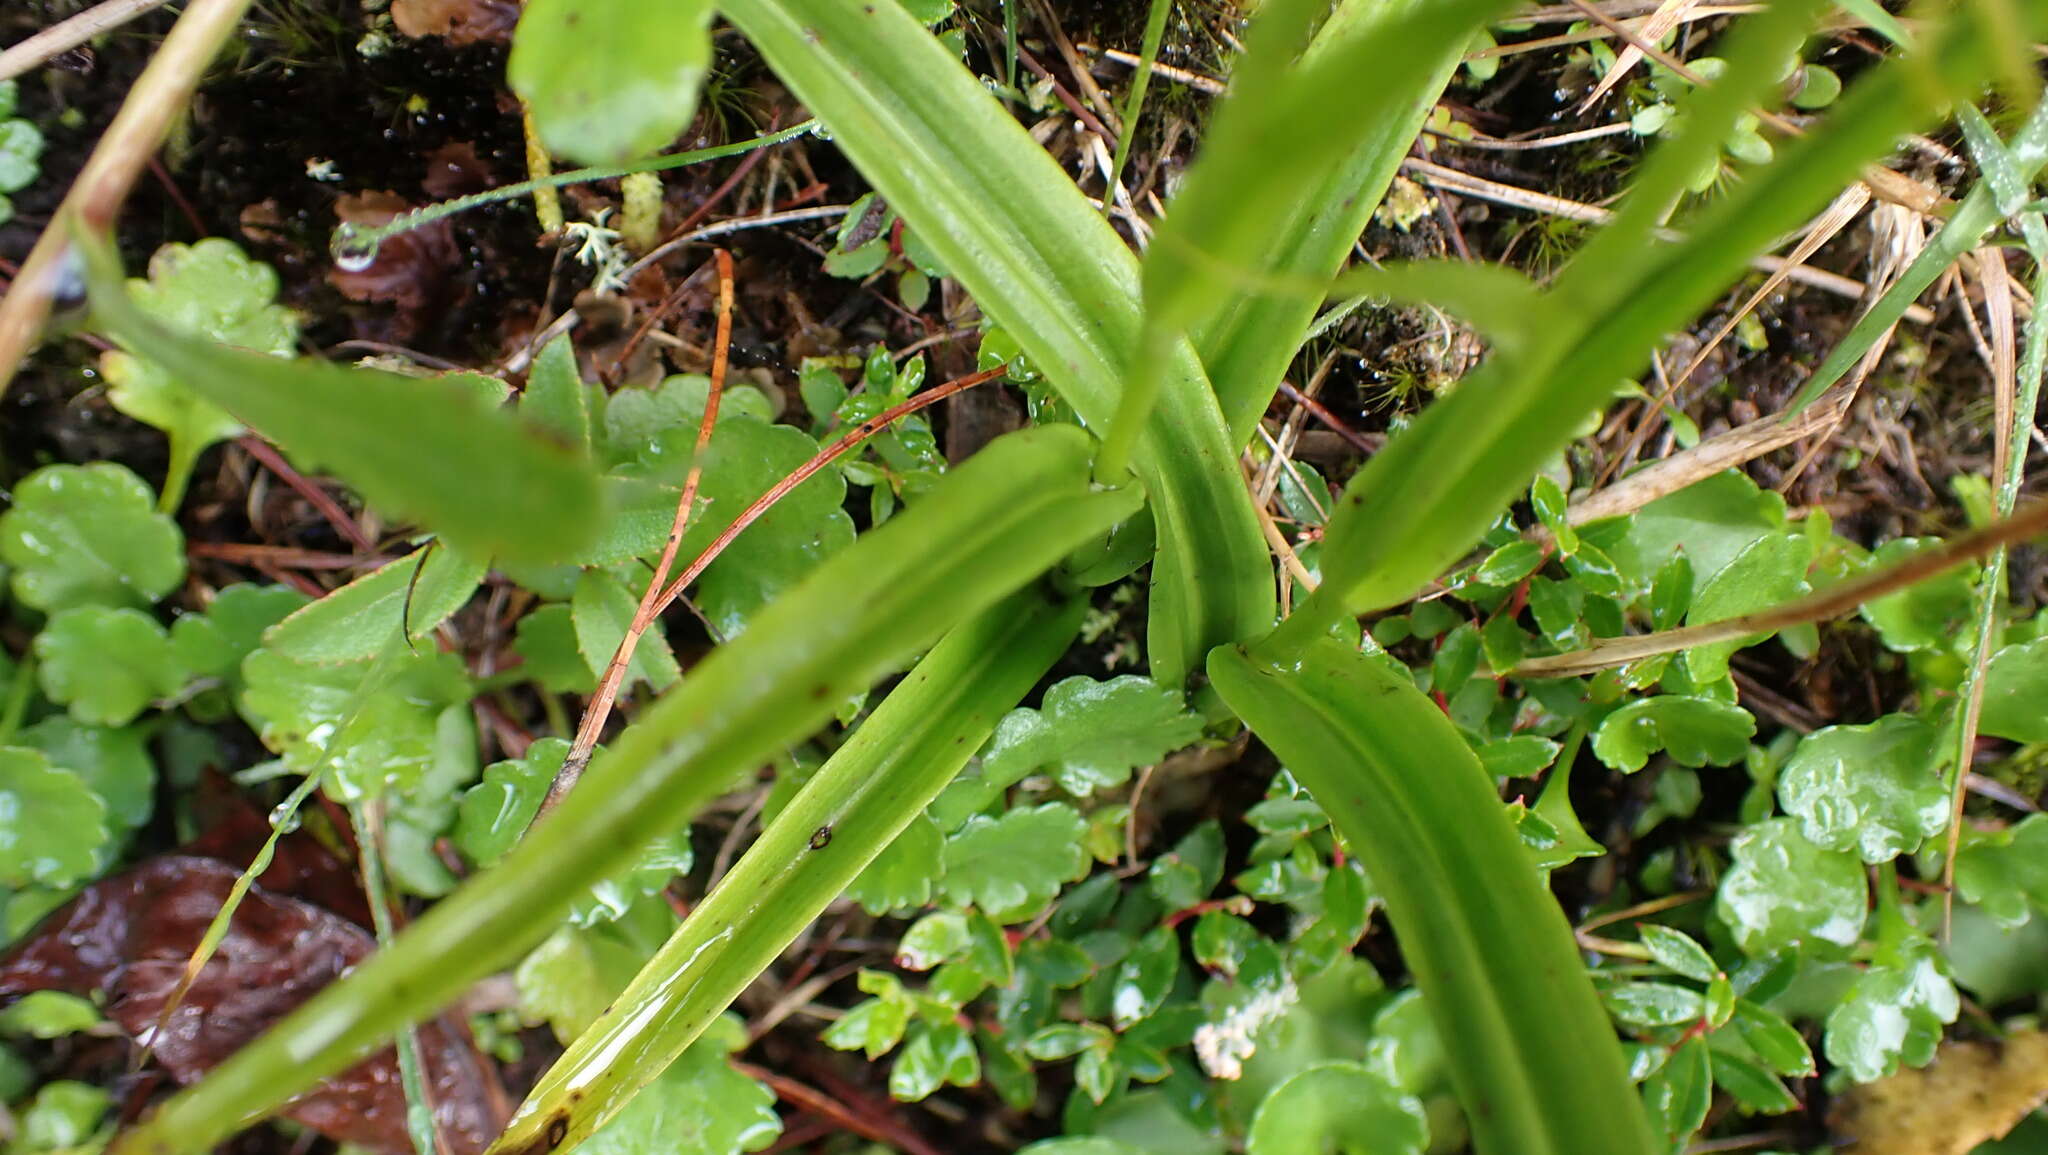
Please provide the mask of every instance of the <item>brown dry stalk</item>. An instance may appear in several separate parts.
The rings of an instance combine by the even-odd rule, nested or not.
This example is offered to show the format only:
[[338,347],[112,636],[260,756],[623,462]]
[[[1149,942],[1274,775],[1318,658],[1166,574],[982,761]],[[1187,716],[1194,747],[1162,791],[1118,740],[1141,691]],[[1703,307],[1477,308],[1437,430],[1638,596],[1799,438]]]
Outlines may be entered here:
[[699,423],[691,462],[662,552],[632,620],[584,712],[578,731],[539,813],[552,809],[580,777],[615,701],[640,637],[660,612],[659,596],[685,533],[701,479],[702,465],[716,423],[728,365],[733,299],[733,265],[729,250],[714,250],[719,284],[714,348],[708,392]]
[[0,393],[4,391],[32,347],[58,295],[71,296],[78,275],[69,231],[75,226],[100,235],[110,228],[136,179],[177,118],[182,116],[205,68],[236,29],[251,0],[192,0],[130,91],[0,303]]
[[[1001,377],[1008,371],[1005,365],[958,378],[928,390],[857,425],[755,499],[666,587],[662,587],[680,532],[672,534],[671,543],[625,638],[579,727],[577,739],[536,815],[536,820],[555,806],[581,775],[610,712],[633,647],[638,637],[736,538],[790,492],[851,449],[896,421],[961,391]],[[689,503],[679,502],[679,519]]]
[[[1566,521],[1574,526],[1631,513],[1660,498],[1676,492],[1725,469],[1738,467],[1764,454],[1814,434],[1830,431],[1846,414],[1864,374],[1860,372],[1827,391],[1811,405],[1789,417],[1779,414],[1762,417],[1703,440],[1688,449],[1661,459],[1569,506]],[[1529,532],[1530,539],[1545,543],[1551,538],[1548,529],[1540,526]]]
[[14,78],[46,62],[160,6],[166,0],[106,0],[96,6],[40,31],[0,53],[0,82]]
[[1622,451],[1614,456],[1604,470],[1600,480],[1602,484],[1625,462],[1631,459],[1649,436],[1658,411],[1669,405],[1678,390],[1683,387],[1727,337],[1772,294],[1778,291],[1793,267],[1800,266],[1851,222],[1869,202],[1869,191],[1859,184],[1844,192],[1817,218],[1786,259],[1790,263],[1771,274],[1706,340],[1677,374],[1673,375],[1637,424]]
[[1006,364],[949,381],[926,391],[863,422],[771,487],[739,514],[663,592],[657,606],[657,612],[666,608],[745,530],[794,489],[848,451],[900,419],[959,392],[998,378],[1008,372]]
[[1563,677],[1590,673],[1644,658],[1838,617],[1867,602],[1932,577],[1960,563],[2048,531],[2048,500],[2039,500],[2022,507],[2011,517],[1962,534],[1936,549],[1923,551],[1888,569],[1868,574],[1769,609],[1717,622],[1648,634],[1606,639],[1576,652],[1527,660],[1507,672],[1518,677]]

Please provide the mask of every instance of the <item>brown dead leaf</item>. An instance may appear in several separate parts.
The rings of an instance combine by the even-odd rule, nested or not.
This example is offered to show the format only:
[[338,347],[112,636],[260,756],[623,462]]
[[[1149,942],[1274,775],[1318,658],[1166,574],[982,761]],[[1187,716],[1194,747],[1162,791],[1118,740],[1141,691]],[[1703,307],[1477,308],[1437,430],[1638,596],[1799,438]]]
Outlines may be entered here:
[[457,46],[478,43],[508,44],[520,14],[520,5],[514,0],[392,0],[391,14],[398,29],[408,37],[440,36]]
[[2035,1030],[2016,1033],[2001,1041],[1944,1043],[1932,1064],[1921,1070],[1903,1070],[1888,1078],[1854,1088],[1836,1099],[1828,1117],[1832,1129],[1850,1143],[1845,1150],[1855,1155],[1965,1155],[1983,1142],[2002,1137],[2048,1097],[2048,1034]]
[[[326,280],[353,301],[389,303],[397,307],[382,331],[365,331],[359,336],[405,344],[447,312],[467,292],[456,278],[462,267],[462,254],[447,220],[438,220],[385,239],[367,267],[357,270],[331,267]],[[391,191],[372,191],[338,197],[334,208],[340,221],[366,227],[382,226],[414,206]]]
[[[371,952],[375,944],[368,931],[327,910],[256,886],[244,896],[220,945],[159,1035],[156,1025],[192,954],[239,874],[236,868],[210,858],[168,854],[88,887],[0,960],[0,1000],[48,989],[105,996],[107,1014],[133,1041],[150,1041],[155,1059],[182,1085],[195,1081]],[[396,1154],[413,1150],[405,1128],[406,1107],[394,1051],[388,1048],[295,1101],[282,1114],[334,1139]],[[436,1126],[452,1155],[482,1153],[505,1119],[505,1098],[491,1071],[457,1032],[438,1020],[417,1030]]]

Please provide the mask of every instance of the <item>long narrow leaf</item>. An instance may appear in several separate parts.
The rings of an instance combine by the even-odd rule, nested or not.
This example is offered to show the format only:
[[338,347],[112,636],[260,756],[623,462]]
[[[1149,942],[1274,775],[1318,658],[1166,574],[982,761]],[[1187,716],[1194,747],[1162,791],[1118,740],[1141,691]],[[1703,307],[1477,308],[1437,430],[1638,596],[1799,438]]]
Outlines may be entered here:
[[[1975,249],[2004,216],[1988,180],[1972,189],[1893,285],[1878,298],[1803,385],[1784,413],[1788,420],[1837,382],[1937,279],[1965,253]],[[2006,151],[2010,158],[2013,180],[2023,185],[2033,180],[2048,163],[2048,99],[2038,103]]]
[[[830,131],[837,144],[988,313],[1010,332],[1090,428],[1105,429],[1116,411],[1139,328],[1139,280],[1135,258],[1057,166],[960,62],[893,0],[753,0],[725,12]],[[1214,394],[1190,346],[1180,341],[1169,350],[1170,379],[1139,441],[1134,461],[1152,503],[1159,536],[1148,636],[1152,673],[1163,681],[1178,682],[1212,645],[1263,632],[1274,618],[1271,567]]]
[[125,348],[159,365],[182,383],[292,453],[302,463],[329,471],[388,512],[412,517],[478,555],[556,562],[588,542],[600,521],[596,472],[573,452],[453,383],[239,350],[171,330],[144,314],[130,299],[117,262],[105,245],[80,240],[89,257],[91,303],[99,323]]
[[1406,962],[1440,1033],[1450,1071],[1479,1151],[1495,1155],[1636,1155],[1657,1150],[1632,1088],[1617,1040],[1578,959],[1569,925],[1538,877],[1483,768],[1444,714],[1416,689],[1406,670],[1322,637],[1296,650],[1265,646],[1254,655],[1233,647],[1212,651],[1207,668],[1218,691],[1321,804],[1380,890]]
[[[1746,259],[1816,209],[1903,132],[1940,111],[1923,87],[1929,62],[1897,60],[1861,81],[1824,126],[1786,148],[1777,162],[1744,180],[1689,228],[1687,241],[1615,257],[1609,268],[1583,254],[1546,300],[1553,331],[1530,335],[1531,352],[1497,358],[1427,410],[1353,479],[1330,526],[1322,559],[1326,602],[1292,628],[1308,632],[1311,619],[1336,612],[1335,598],[1360,612],[1402,602],[1470,547],[1545,459],[1565,445],[1584,417],[1610,397],[1613,384],[1638,370],[1657,341],[1712,300],[1745,266]],[[1979,28],[1952,29],[1939,65],[1946,76],[1972,76],[1988,57]],[[1751,51],[1768,58],[1796,43],[1802,24],[1788,18],[1750,38]],[[1789,8],[1774,7],[1754,20],[1774,19]]]
[[1147,259],[1146,305],[1168,327],[1187,327],[1208,369],[1235,445],[1251,437],[1319,302],[1247,292],[1230,271],[1243,269],[1323,281],[1334,275],[1383,198],[1395,172],[1455,69],[1473,32],[1508,5],[1500,0],[1401,0],[1395,4],[1347,0],[1320,29],[1299,67],[1263,77],[1239,71]]
[[513,1155],[575,1144],[601,1127],[668,1065],[951,781],[1004,715],[1056,661],[1078,631],[1085,602],[1053,603],[1034,591],[1011,598],[956,629],[925,657],[803,788],[597,1021],[557,1060],[487,1155]]
[[1098,491],[1089,483],[1090,440],[1071,428],[1044,428],[1003,437],[948,475],[932,493],[815,570],[800,586],[766,608],[738,639],[720,648],[634,723],[586,772],[579,786],[501,862],[428,911],[386,950],[316,996],[116,1144],[117,1155],[198,1152],[383,1045],[396,1029],[435,1011],[479,977],[505,965],[555,925],[587,886],[619,869],[641,846],[674,829],[750,770],[817,727],[844,698],[946,629],[1019,587],[1083,541],[1132,513],[1139,496],[1129,491]]

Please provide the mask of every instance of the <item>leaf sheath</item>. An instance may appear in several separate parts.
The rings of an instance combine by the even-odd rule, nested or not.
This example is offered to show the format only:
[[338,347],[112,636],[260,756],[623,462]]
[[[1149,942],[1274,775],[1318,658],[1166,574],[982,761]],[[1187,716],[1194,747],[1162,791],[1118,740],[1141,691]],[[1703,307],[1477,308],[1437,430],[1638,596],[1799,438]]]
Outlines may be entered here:
[[1441,711],[1416,689],[1407,671],[1323,637],[1295,650],[1220,648],[1209,655],[1208,672],[1224,699],[1310,790],[1380,888],[1401,949],[1443,1038],[1452,1077],[1481,1152],[1526,1155],[1636,1155],[1657,1149],[1630,1086],[1621,1050],[1576,953],[1569,925],[1544,887],[1479,762]]

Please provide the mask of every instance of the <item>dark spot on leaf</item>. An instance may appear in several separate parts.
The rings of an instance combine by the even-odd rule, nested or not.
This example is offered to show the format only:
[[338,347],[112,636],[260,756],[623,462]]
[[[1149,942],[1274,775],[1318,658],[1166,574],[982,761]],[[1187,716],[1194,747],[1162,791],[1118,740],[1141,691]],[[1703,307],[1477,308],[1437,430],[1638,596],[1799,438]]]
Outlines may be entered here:
[[809,838],[809,847],[813,850],[822,850],[830,844],[833,834],[830,824],[819,827]]
[[558,1114],[550,1121],[547,1132],[548,1149],[552,1150],[558,1148],[565,1140],[570,1127],[565,1115]]

